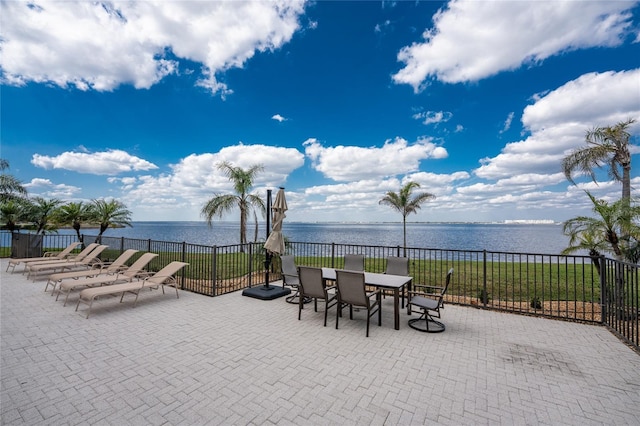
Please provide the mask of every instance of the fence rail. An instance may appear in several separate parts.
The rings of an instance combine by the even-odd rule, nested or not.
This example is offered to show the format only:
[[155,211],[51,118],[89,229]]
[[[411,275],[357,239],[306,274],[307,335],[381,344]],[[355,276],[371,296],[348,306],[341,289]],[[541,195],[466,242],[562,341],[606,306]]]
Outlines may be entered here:
[[[427,248],[409,248],[328,243],[288,242],[287,253],[295,255],[297,265],[342,268],[344,254],[356,253],[365,255],[365,271],[381,272],[385,270],[387,257],[404,255],[410,259],[410,273],[415,284],[443,284],[448,269],[455,268],[447,296],[449,303],[503,311],[607,325],[616,335],[640,351],[640,323],[639,266],[605,258],[593,260],[587,256],[568,256],[534,253],[518,253]],[[208,246],[186,243],[101,236],[101,243],[110,246],[101,257],[113,259],[126,249],[158,253],[158,257],[148,265],[153,272],[174,260],[188,262],[189,266],[180,273],[179,284],[181,289],[211,296],[215,296],[274,281],[281,280],[279,258],[273,257],[268,276],[265,272],[265,257],[262,243],[222,246]],[[74,235],[45,235],[42,246],[44,251],[61,249],[77,239]],[[11,255],[11,233],[0,231],[0,249],[3,257]],[[98,238],[94,235],[81,235],[82,242],[93,242]]]

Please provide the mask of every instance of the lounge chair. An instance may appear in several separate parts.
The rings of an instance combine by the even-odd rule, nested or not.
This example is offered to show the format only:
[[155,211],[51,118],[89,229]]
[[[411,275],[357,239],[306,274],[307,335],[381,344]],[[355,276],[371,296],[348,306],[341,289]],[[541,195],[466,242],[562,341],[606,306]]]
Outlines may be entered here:
[[114,274],[127,269],[126,262],[139,250],[132,249],[128,249],[112,262],[103,262],[99,260],[94,263],[91,269],[87,270],[73,271],[56,273],[49,275],[44,291],[46,292],[50,285],[53,287],[52,296],[56,287],[63,279],[75,279],[92,277],[105,274]]
[[82,260],[71,259],[64,261],[29,264],[27,265],[28,273],[27,278],[29,279],[33,276],[34,282],[39,272],[51,270],[52,272],[69,270],[84,269],[90,269],[95,262],[99,261],[98,256],[109,246],[105,245],[98,245],[87,255],[82,258]]
[[62,260],[69,256],[74,249],[81,243],[79,242],[73,242],[63,250],[58,252],[45,252],[43,256],[39,257],[21,258],[10,258],[6,271],[7,273],[11,267],[13,273],[17,265],[22,264],[26,264],[32,262],[51,260]]
[[184,267],[188,265],[188,263],[174,261],[169,264],[156,273],[140,281],[90,288],[82,290],[76,306],[76,312],[81,302],[82,303],[89,305],[86,318],[88,318],[90,314],[93,301],[100,296],[121,294],[120,301],[122,303],[125,293],[134,293],[136,296],[133,307],[135,307],[141,290],[146,288],[155,289],[162,287],[164,295],[164,286],[170,286],[175,288],[177,298],[179,298],[177,283],[174,275]]
[[44,260],[42,259],[34,262],[30,262],[25,265],[25,271],[28,272],[28,268],[34,265],[45,264],[49,264],[70,261],[81,261],[92,252],[95,248],[100,245],[97,243],[90,243],[79,253],[75,255],[70,255],[63,259],[48,259]]
[[[123,271],[119,271],[115,273],[98,275],[94,277],[88,277],[81,279],[63,281],[57,288],[56,302],[58,300],[60,293],[66,293],[65,301],[63,306],[66,306],[69,295],[74,289],[84,287],[90,287],[112,285],[120,283],[132,282],[135,279],[147,274],[144,269],[152,259],[159,255],[155,253],[143,253],[133,264]],[[56,292],[56,287],[51,293]]]

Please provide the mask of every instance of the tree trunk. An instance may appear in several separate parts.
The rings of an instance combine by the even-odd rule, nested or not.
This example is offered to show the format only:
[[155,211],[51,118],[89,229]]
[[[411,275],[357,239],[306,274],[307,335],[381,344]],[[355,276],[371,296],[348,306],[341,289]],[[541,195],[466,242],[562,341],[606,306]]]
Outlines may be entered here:
[[243,252],[244,254],[245,249],[244,249],[246,242],[246,219],[247,221],[246,214],[247,216],[246,208],[243,207],[245,206],[240,206],[240,238],[241,252]]
[[406,257],[406,248],[407,244],[406,229],[406,217],[407,216],[403,215],[403,257]]
[[631,187],[630,183],[631,177],[630,179],[631,164],[627,163],[622,166],[623,170],[622,183],[622,198],[626,200],[627,206],[630,201],[631,197]]

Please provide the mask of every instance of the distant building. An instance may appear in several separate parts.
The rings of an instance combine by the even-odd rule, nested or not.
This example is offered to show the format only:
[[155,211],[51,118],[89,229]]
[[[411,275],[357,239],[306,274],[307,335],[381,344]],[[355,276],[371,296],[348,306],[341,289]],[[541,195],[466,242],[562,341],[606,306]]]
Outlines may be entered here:
[[555,221],[550,219],[519,219],[515,220],[504,220],[505,225],[506,224],[555,224]]

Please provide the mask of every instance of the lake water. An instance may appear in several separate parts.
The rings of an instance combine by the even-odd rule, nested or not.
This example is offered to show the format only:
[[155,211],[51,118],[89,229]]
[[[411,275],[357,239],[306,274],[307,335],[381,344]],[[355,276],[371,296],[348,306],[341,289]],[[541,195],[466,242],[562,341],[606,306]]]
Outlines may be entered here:
[[[562,234],[562,226],[550,224],[458,224],[407,223],[407,243],[409,247],[466,250],[480,250],[531,253],[558,254],[568,245],[568,238]],[[284,222],[283,231],[285,237],[294,242],[309,242],[355,244],[361,245],[401,246],[403,242],[402,223],[290,223]],[[104,236],[183,242],[206,245],[230,245],[239,243],[239,224],[235,222],[215,222],[211,228],[205,222],[133,222],[131,228],[108,229]],[[263,223],[256,240],[264,241],[266,234]],[[254,230],[250,229],[247,233],[248,241],[254,241]],[[82,232],[89,235],[98,234],[95,230],[85,228]],[[69,233],[74,231],[64,230],[59,233]]]

